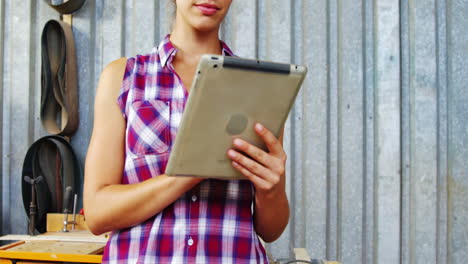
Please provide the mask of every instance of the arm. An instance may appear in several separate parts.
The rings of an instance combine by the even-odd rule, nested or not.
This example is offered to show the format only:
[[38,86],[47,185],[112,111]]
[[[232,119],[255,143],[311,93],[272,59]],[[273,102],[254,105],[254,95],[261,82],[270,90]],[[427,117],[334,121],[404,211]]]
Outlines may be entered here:
[[263,139],[267,146],[269,151],[268,153],[240,139],[235,139],[233,143],[234,148],[247,154],[252,158],[243,155],[239,152],[232,149],[228,151],[228,155],[233,161],[233,167],[240,171],[244,175],[254,184],[256,192],[255,194],[254,221],[255,230],[265,242],[272,242],[278,238],[284,230],[289,220],[289,206],[285,190],[285,173],[286,155],[282,146],[282,139],[283,131],[278,139],[269,131],[258,123],[255,127],[256,133]]
[[183,194],[202,180],[196,178],[170,177],[162,174],[146,181],[134,184],[121,184],[124,166],[125,121],[116,102],[120,92],[120,88],[126,64],[126,58],[121,58],[108,65],[101,74],[96,94],[94,113],[94,126],[85,162],[84,207],[88,226],[94,234],[98,234],[117,229],[129,227],[142,222],[160,212]]

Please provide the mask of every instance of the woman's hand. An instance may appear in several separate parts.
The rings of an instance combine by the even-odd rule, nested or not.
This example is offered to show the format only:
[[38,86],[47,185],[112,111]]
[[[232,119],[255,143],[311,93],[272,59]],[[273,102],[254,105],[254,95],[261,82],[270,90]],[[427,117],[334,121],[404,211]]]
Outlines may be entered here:
[[243,140],[237,138],[233,142],[234,149],[229,149],[227,154],[232,160],[232,166],[248,178],[253,184],[256,190],[255,197],[255,225],[257,233],[267,242],[271,242],[275,240],[280,236],[287,224],[289,219],[289,207],[285,191],[285,175],[286,155],[281,142],[274,134],[262,125],[257,123],[254,128],[256,133],[262,138],[268,148],[267,152]]
[[[256,133],[263,139],[269,151],[268,153],[261,149],[243,140],[238,138],[233,141],[233,145],[235,149],[228,150],[228,155],[232,160],[233,167],[247,177],[255,186],[257,198],[271,198],[285,191],[285,173],[286,155],[281,143],[271,132],[262,125],[257,123],[254,128]],[[241,154],[240,151],[248,155],[248,156]]]

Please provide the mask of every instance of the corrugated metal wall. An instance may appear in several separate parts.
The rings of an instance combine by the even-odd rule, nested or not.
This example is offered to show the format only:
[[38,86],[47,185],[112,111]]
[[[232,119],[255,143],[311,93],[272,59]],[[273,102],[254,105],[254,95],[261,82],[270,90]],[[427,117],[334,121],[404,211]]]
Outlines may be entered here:
[[[280,239],[267,247],[276,258],[288,258],[292,247],[306,247],[313,257],[341,260],[346,263],[468,263],[468,0],[357,0],[351,1],[329,0],[235,0],[220,34],[238,55],[308,65],[309,73],[287,125],[285,145],[289,154],[288,167],[288,193],[293,212],[288,228]],[[58,14],[41,1],[2,0],[0,4],[0,67],[1,79],[0,116],[1,120],[2,226],[3,233],[26,233],[26,219],[20,195],[20,175],[24,156],[29,145],[46,134],[39,121],[40,81],[40,36],[42,28],[48,19],[58,19]],[[80,128],[71,141],[83,164],[92,127],[93,99],[100,72],[107,63],[119,57],[149,52],[168,31],[171,14],[167,1],[141,0],[88,0],[73,18],[79,68]]]

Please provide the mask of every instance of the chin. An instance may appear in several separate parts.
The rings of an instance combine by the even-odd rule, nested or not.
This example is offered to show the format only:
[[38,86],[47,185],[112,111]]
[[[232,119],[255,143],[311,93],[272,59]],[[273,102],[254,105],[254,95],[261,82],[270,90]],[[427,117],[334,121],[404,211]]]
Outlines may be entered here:
[[203,32],[210,32],[219,30],[220,24],[221,23],[212,21],[208,22],[204,21],[205,22],[201,22],[192,24],[193,28],[194,28],[198,31]]

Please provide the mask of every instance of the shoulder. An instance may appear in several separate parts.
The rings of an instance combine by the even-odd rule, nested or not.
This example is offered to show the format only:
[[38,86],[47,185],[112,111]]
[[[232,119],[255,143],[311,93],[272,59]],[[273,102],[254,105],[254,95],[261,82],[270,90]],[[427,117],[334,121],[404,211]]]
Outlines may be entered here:
[[124,57],[117,59],[109,63],[103,70],[100,77],[110,77],[114,78],[118,75],[123,77],[127,77],[134,72],[139,71],[146,70],[147,64],[151,63],[155,61],[159,61],[159,57],[153,54],[149,54],[141,55],[139,54],[133,57],[127,57],[129,58]]
[[148,65],[155,62],[155,61],[159,61],[159,57],[152,53],[141,55],[139,54],[133,57],[123,57],[115,60],[106,65],[102,71],[100,76],[98,89],[101,89],[101,85],[106,88],[102,88],[105,94],[109,94],[109,92],[117,95],[121,92],[125,92],[129,90],[132,83],[132,76],[135,76],[136,73],[146,73],[148,70]]
[[104,68],[101,74],[101,79],[106,78],[104,79],[110,78],[114,78],[118,76],[123,76],[127,63],[128,58],[122,57],[111,62]]
[[100,97],[100,95],[107,98],[110,94],[113,99],[118,97],[122,83],[123,78],[125,73],[128,59],[124,57],[118,59],[111,62],[102,70],[99,81],[98,86],[96,93],[96,97]]

